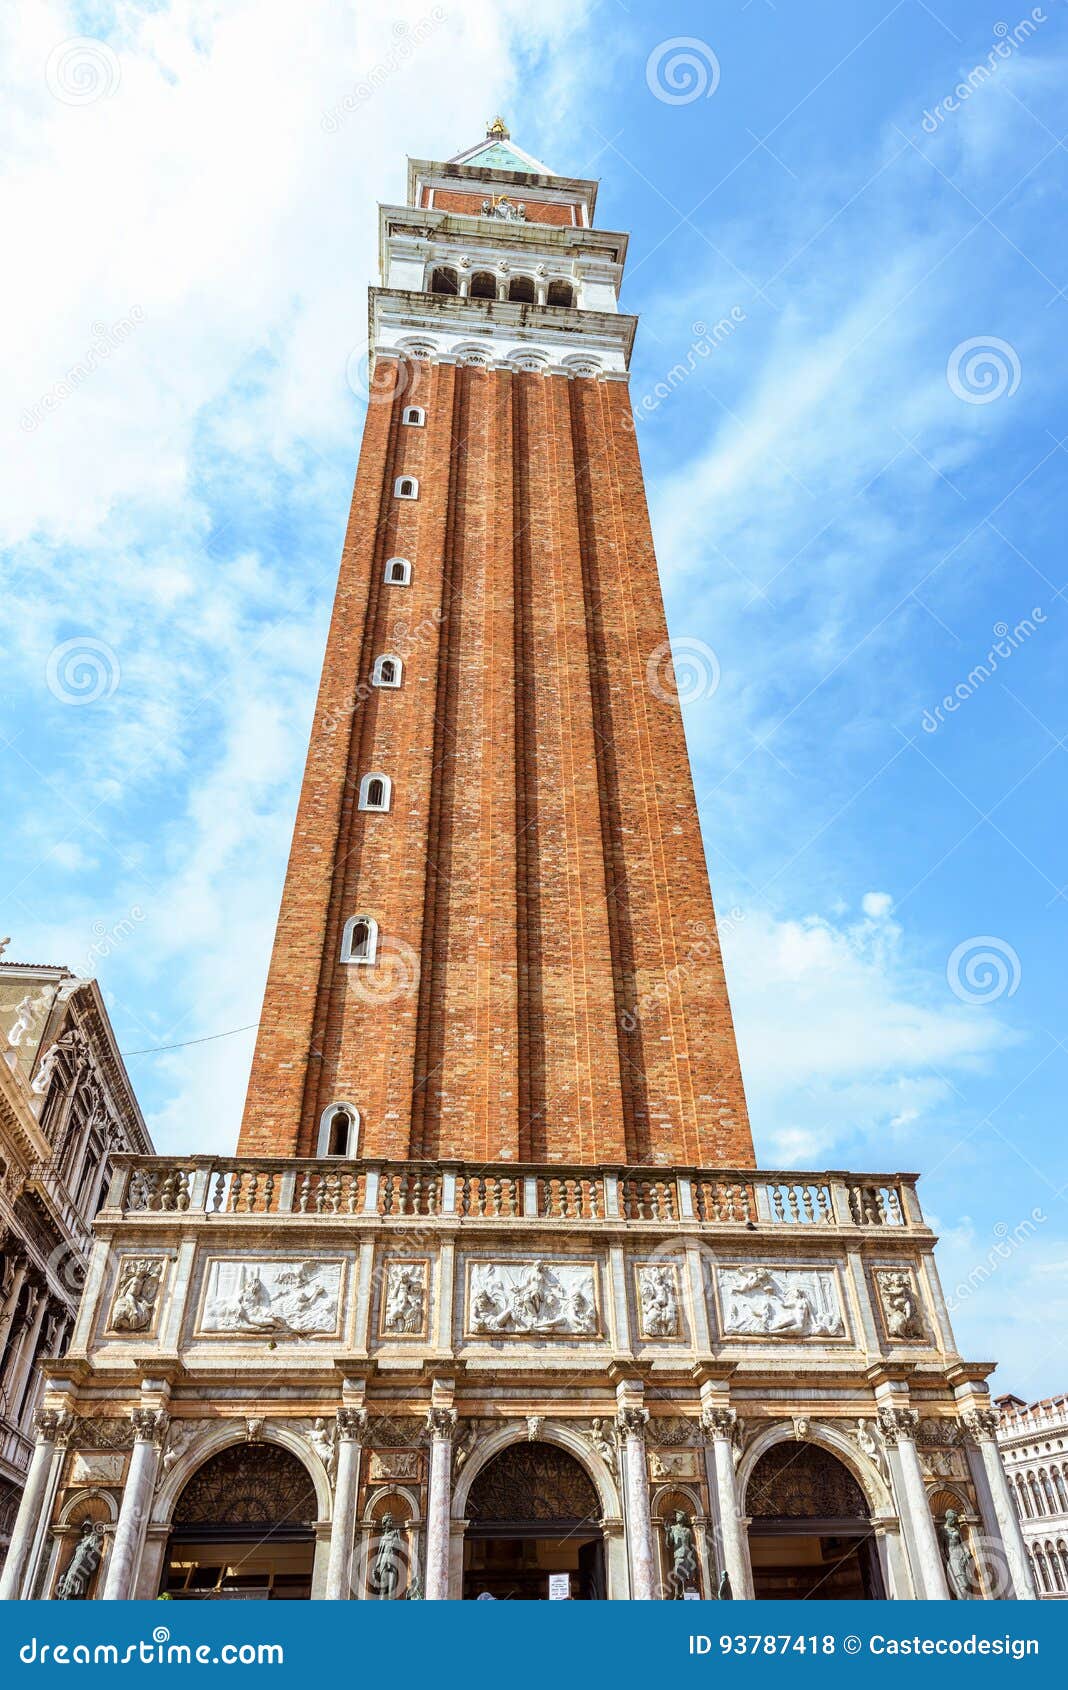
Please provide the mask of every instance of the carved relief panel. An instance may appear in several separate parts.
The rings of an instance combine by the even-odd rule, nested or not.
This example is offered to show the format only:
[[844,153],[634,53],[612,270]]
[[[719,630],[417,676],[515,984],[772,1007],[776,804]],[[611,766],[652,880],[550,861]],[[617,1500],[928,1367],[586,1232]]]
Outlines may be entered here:
[[719,1267],[716,1271],[718,1308],[723,1336],[797,1339],[846,1337],[846,1328],[837,1274],[834,1269],[767,1266]]
[[505,1260],[468,1262],[465,1330],[468,1335],[487,1337],[522,1336],[599,1337],[600,1321],[596,1265],[591,1261],[564,1261],[537,1259],[527,1261]]
[[634,1268],[635,1294],[639,1334],[644,1339],[652,1341],[683,1338],[682,1294],[679,1265],[673,1261],[659,1260],[653,1262],[637,1263]]
[[382,1338],[424,1338],[428,1333],[430,1263],[426,1258],[417,1260],[389,1260],[385,1265],[380,1301],[379,1331]]
[[127,1335],[150,1336],[155,1334],[162,1300],[162,1289],[168,1264],[167,1258],[160,1256],[138,1256],[124,1255],[119,1259],[115,1290],[108,1318],[106,1331],[108,1335]]
[[926,1343],[927,1331],[915,1277],[911,1268],[876,1268],[874,1274],[878,1305],[886,1337],[890,1342],[907,1343]]
[[340,1336],[343,1262],[303,1258],[260,1260],[214,1258],[207,1263],[197,1335],[288,1337]]

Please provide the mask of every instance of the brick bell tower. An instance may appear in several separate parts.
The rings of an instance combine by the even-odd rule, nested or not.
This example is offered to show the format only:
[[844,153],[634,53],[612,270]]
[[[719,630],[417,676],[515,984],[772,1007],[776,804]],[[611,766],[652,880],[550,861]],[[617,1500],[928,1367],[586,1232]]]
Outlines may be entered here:
[[498,118],[483,141],[446,163],[410,161],[407,205],[380,207],[381,286],[370,291],[370,403],[239,1149],[242,1154],[637,1164],[752,1165],[752,1146],[628,397],[627,368],[637,320],[617,310],[628,237],[593,227],[597,183],[560,177],[516,146]]
[[305,1596],[332,1599],[893,1597],[1034,1596],[1025,1547],[998,1455],[985,1362],[966,1363],[954,1338],[913,1173],[755,1169],[626,387],[634,320],[616,309],[627,237],[593,228],[595,183],[559,177],[515,146],[499,119],[482,143],[447,163],[412,162],[407,205],[381,209],[382,285],[370,293],[370,404],[239,1152],[116,1157],[67,1359],[48,1363],[32,1458],[0,1583],[0,1597]]

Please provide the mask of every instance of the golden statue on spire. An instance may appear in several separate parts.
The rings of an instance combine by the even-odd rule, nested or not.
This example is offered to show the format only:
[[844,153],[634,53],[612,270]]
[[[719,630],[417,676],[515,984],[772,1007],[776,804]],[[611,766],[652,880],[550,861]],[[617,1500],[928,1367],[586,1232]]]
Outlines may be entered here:
[[510,138],[510,132],[502,117],[498,114],[487,128],[487,139],[505,140]]

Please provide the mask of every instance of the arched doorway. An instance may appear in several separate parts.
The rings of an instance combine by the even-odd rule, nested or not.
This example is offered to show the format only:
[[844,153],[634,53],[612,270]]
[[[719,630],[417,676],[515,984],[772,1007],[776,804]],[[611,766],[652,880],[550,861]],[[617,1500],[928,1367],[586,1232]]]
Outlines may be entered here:
[[273,1443],[253,1441],[226,1447],[203,1463],[188,1480],[175,1505],[160,1591],[176,1599],[300,1599],[310,1597],[317,1502],[310,1473],[295,1455]]
[[753,1469],[747,1489],[746,1510],[751,1517],[748,1539],[756,1599],[879,1599],[885,1595],[867,1499],[850,1469],[828,1451],[812,1443],[782,1442],[765,1451]]
[[549,1599],[552,1594],[578,1599],[603,1599],[605,1590],[601,1503],[591,1478],[577,1459],[558,1446],[542,1442],[513,1443],[491,1458],[473,1480],[464,1511],[469,1522],[465,1538],[463,1597],[530,1600]]

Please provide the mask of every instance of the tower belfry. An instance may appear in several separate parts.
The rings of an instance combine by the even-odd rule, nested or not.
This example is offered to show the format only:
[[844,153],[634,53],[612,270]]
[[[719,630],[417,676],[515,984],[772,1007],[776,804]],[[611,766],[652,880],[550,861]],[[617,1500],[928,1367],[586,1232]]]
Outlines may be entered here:
[[562,176],[518,146],[501,118],[452,160],[410,160],[406,204],[380,207],[380,282],[369,291],[370,383],[363,439],[238,1155],[117,1156],[68,1360],[52,1365],[0,1595],[213,1595],[639,1598],[1034,1596],[1031,1574],[996,1443],[985,1362],[967,1364],[957,1351],[913,1174],[756,1168],[627,391],[635,319],[618,309],[628,237],[596,226],[596,182]]

